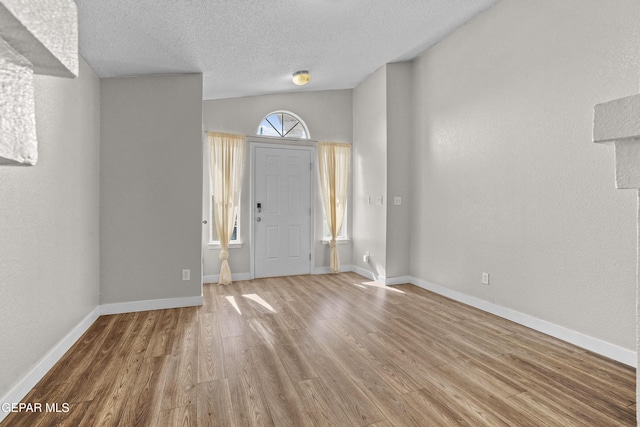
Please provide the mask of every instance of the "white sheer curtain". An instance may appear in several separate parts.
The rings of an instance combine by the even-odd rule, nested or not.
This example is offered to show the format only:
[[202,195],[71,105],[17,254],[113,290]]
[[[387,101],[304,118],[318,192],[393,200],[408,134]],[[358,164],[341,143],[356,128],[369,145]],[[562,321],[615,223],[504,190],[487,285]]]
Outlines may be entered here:
[[350,158],[350,144],[330,142],[318,142],[318,160],[320,180],[324,210],[331,238],[330,243],[330,268],[332,273],[337,273],[340,267],[338,250],[336,244],[336,238],[342,226],[346,207],[349,180]]
[[209,132],[208,136],[210,159],[210,171],[211,187],[213,191],[213,213],[216,230],[220,241],[221,248],[219,256],[221,263],[219,285],[228,285],[232,283],[230,267],[228,261],[228,248],[235,224],[242,181],[245,140],[243,135]]

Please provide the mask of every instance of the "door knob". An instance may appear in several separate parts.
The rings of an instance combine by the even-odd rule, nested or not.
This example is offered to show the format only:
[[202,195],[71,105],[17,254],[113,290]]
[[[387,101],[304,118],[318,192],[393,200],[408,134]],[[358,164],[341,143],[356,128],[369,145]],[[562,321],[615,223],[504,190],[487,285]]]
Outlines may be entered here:
[[203,224],[207,224],[208,221],[207,220],[203,220],[202,223]]
[[257,217],[256,220],[258,222],[262,221],[261,220],[261,217]]

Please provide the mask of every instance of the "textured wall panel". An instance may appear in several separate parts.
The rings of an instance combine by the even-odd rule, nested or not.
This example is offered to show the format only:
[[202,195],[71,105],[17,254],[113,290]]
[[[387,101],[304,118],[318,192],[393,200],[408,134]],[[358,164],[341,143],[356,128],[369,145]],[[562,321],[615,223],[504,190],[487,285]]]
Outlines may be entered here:
[[0,164],[21,164],[34,165],[37,161],[37,142],[35,128],[34,88],[33,79],[34,72],[39,74],[68,77],[78,76],[78,37],[76,4],[70,0],[2,0],[0,6]]

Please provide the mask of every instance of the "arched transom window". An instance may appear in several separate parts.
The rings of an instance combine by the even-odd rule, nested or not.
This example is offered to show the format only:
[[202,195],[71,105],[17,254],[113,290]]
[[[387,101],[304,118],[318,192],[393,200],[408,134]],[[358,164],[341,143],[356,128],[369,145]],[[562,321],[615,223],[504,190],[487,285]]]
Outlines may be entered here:
[[310,135],[307,127],[301,118],[290,112],[284,111],[276,111],[265,116],[258,127],[257,134],[263,136],[268,136],[286,138],[310,139]]

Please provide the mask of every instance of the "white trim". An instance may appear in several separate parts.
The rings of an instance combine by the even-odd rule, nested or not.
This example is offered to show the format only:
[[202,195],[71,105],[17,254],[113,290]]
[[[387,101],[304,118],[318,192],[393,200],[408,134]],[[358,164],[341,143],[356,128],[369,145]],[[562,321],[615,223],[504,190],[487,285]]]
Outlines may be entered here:
[[[232,273],[232,281],[241,281],[250,280],[252,279],[251,274],[251,273],[246,272],[248,273]],[[219,280],[219,275],[207,275],[203,276],[203,283],[217,283]]]
[[[636,352],[534,317],[445,287],[428,281],[409,276],[400,276],[387,279],[355,265],[343,265],[340,270],[354,272],[370,279],[388,285],[404,283],[410,283],[438,294],[528,327],[633,367],[637,365]],[[0,402],[20,402],[96,320],[101,315],[203,305],[203,296],[188,297],[116,303],[98,306],[83,319],[43,357],[36,363],[35,367],[1,398]],[[232,276],[233,280],[250,280],[250,273],[237,273]],[[327,274],[329,267],[316,267],[313,274]],[[218,281],[218,276],[202,276],[205,283]],[[0,410],[0,423],[9,414]]]
[[632,367],[636,367],[637,361],[635,352],[604,341],[532,316],[462,293],[431,282],[413,277],[407,276],[412,284],[495,315],[512,321],[538,331],[620,362]]
[[251,142],[248,140],[252,140],[252,142],[257,142],[269,144],[284,145],[290,145],[294,144],[297,146],[308,146],[313,147],[317,146],[317,140],[309,139],[292,138],[288,137],[284,138],[272,136],[258,135],[245,135],[247,142]]
[[[331,274],[331,270],[329,266],[326,266],[322,267],[315,267],[313,273],[314,275],[327,274]],[[350,272],[354,271],[354,266],[350,265],[341,265],[339,269],[340,272]]]
[[[637,367],[637,356],[636,352],[553,323],[492,303],[434,283],[411,276],[401,276],[386,278],[358,266],[352,265],[350,270],[369,279],[385,285],[394,285],[408,283],[415,285],[459,302],[463,303],[554,337],[635,368]],[[315,271],[324,271],[322,266]]]
[[[0,399],[0,403],[20,402],[53,367],[101,315],[116,314],[132,312],[203,305],[203,296],[194,297],[188,297],[152,300],[109,304],[97,306],[84,318],[64,337],[50,349],[20,381]],[[0,423],[10,413],[0,410]]]
[[[379,275],[371,271],[360,267],[356,265],[354,265],[352,271],[365,277],[369,279],[377,282],[381,284],[387,285],[387,283],[384,283],[388,280],[384,277]],[[405,283],[407,282],[403,282],[401,283]]]
[[397,277],[385,278],[383,284],[389,286],[393,285],[406,284],[413,284],[413,281],[417,279],[410,276],[395,276]]
[[[441,295],[528,327],[625,364],[635,368],[637,363],[636,352],[615,345],[558,325],[489,302],[445,287],[428,281],[409,276],[400,276],[388,279],[378,276],[379,282],[388,284],[410,283]],[[160,309],[202,305],[203,296],[107,304],[96,307],[70,331],[67,335],[36,363],[35,367],[1,398],[0,402],[20,402],[96,320],[101,315]],[[374,273],[353,265],[343,265],[340,271],[352,271],[376,281]],[[250,273],[240,273],[232,276],[234,280],[248,280]],[[319,267],[314,269],[314,274],[324,274],[328,272],[328,267]],[[203,281],[212,278],[211,282],[217,282],[217,276],[203,276]],[[0,412],[0,423],[10,413]]]
[[126,313],[144,311],[195,306],[199,306],[203,305],[203,295],[198,296],[161,299],[136,301],[117,303],[105,304],[100,306],[100,314],[102,315]]
[[[100,315],[100,306],[95,308],[84,318],[44,356],[38,361],[33,369],[28,373],[8,392],[0,399],[0,403],[20,402],[44,376],[62,357],[88,329]],[[0,410],[0,422],[10,413]]]
[[[207,249],[210,250],[219,250],[221,249],[221,245],[219,241],[212,241],[207,244]],[[241,248],[243,244],[243,242],[239,240],[234,240],[236,241],[231,241],[228,246],[229,249],[234,249]]]
[[[346,237],[339,237],[337,238],[336,239],[336,243],[337,245],[341,245],[346,244],[350,242],[350,239]],[[323,237],[321,241],[322,244],[325,245],[329,245],[331,239],[326,237]]]
[[352,271],[361,275],[386,286],[396,285],[403,284],[413,284],[413,280],[417,280],[410,276],[399,276],[388,278],[375,274],[375,273],[357,266],[352,266]]

